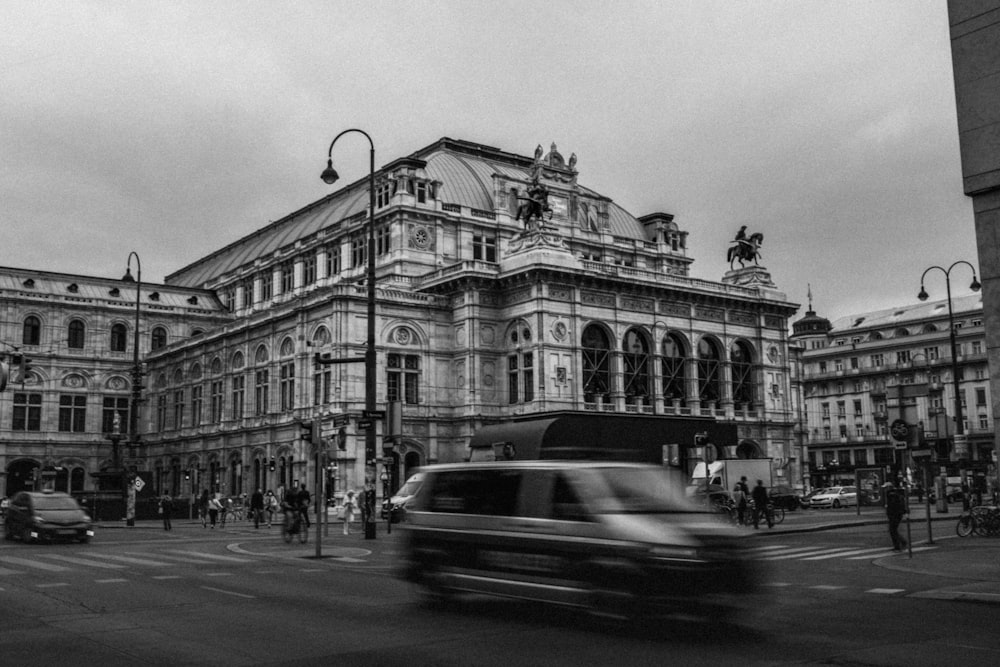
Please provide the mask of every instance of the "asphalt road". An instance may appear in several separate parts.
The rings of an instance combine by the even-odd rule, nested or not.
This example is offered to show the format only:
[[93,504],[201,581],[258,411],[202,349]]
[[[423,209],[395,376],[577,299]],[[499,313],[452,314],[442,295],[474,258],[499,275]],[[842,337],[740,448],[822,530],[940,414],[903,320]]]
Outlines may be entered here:
[[[444,606],[425,606],[411,588],[390,575],[399,552],[398,531],[372,541],[331,531],[320,559],[314,558],[314,545],[283,544],[275,532],[242,527],[213,531],[183,523],[169,534],[149,527],[100,531],[92,544],[23,545],[16,542],[0,543],[0,665],[406,665],[692,665],[906,665],[995,664],[1000,662],[1000,639],[995,631],[995,606],[936,599],[932,592],[955,582],[948,577],[887,567],[905,556],[889,552],[883,526],[856,526],[848,529],[747,539],[747,548],[769,566],[763,593],[745,599],[737,624],[725,625],[681,615],[640,629],[595,619],[575,611],[540,607],[515,601],[470,598]],[[940,540],[927,552],[964,548],[960,540]]]

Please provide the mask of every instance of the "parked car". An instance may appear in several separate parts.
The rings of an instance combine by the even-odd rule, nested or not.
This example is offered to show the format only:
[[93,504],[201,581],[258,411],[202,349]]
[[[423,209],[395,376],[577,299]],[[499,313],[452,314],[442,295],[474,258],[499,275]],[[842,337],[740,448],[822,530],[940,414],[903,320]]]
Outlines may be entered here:
[[811,499],[817,495],[826,491],[826,487],[818,487],[815,488],[807,494],[801,497],[800,504],[802,508],[807,509],[811,507]]
[[773,505],[778,508],[788,511],[793,511],[799,508],[802,500],[801,495],[789,486],[783,485],[779,485],[772,487],[769,491],[769,496]]
[[41,539],[54,540],[58,539],[77,540],[84,543],[89,541],[94,534],[91,517],[87,515],[73,497],[65,493],[25,491],[16,494],[11,498],[4,522],[6,539],[20,538],[25,543]]
[[688,498],[676,475],[660,466],[592,461],[510,461],[437,465],[421,468],[424,477],[417,495],[407,505],[404,558],[399,561],[400,576],[419,585],[433,601],[468,592],[583,608],[604,616],[639,619],[656,618],[659,612],[685,611],[721,621],[758,585],[757,562],[749,558],[735,528],[707,518],[709,508]]
[[386,518],[386,511],[391,517],[391,522],[396,523],[405,520],[407,504],[415,495],[420,488],[423,477],[422,473],[418,472],[409,477],[406,481],[389,500],[387,505],[383,503],[382,519]]
[[816,508],[837,508],[856,505],[858,501],[858,496],[856,487],[852,486],[837,486],[830,487],[817,494],[812,496],[810,500],[810,506]]

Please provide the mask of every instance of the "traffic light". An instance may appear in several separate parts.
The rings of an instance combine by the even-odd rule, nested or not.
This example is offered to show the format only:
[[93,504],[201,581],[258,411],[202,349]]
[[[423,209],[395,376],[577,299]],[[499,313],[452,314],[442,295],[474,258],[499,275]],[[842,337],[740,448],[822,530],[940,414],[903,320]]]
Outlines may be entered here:
[[695,448],[701,450],[702,459],[710,463],[715,461],[717,457],[717,451],[715,446],[710,440],[707,432],[695,433],[694,440]]
[[20,370],[22,381],[24,381],[32,370],[31,359],[26,356],[21,355],[20,360]]
[[268,467],[269,472],[275,472],[276,468],[276,464],[275,459],[272,455],[269,462]]
[[184,473],[184,479],[187,480],[185,481],[190,480],[190,470],[188,469],[186,469]]
[[347,436],[345,427],[339,427],[336,438],[337,446],[340,451],[346,451],[346,442]]
[[299,424],[300,434],[300,438],[305,442],[312,443],[313,429],[313,425],[312,421],[300,421]]

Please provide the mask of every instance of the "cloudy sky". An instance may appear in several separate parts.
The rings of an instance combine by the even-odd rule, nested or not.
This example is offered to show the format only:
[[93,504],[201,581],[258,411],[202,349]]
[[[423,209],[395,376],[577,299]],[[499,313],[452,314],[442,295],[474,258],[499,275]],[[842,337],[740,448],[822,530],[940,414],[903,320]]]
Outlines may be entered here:
[[[36,2],[0,0],[0,198],[0,265],[118,278],[132,249],[142,257],[143,279],[152,282],[330,192],[319,178],[331,139],[343,128],[362,127],[375,139],[377,167],[449,135],[530,156],[537,144],[577,154],[581,183],[610,197],[635,215],[666,210],[688,231],[693,276],[717,281],[726,270],[725,250],[739,226],[764,233],[763,262],[788,298],[805,306],[810,283],[816,310],[828,318],[914,302],[924,268],[964,259],[977,264],[971,203],[962,192],[947,14],[943,0],[872,1],[628,0],[341,2]],[[357,134],[337,143],[337,168],[349,182],[367,175],[367,143]],[[944,297],[944,277],[935,272],[926,285],[933,298]],[[955,270],[955,295],[964,294],[969,278]]]

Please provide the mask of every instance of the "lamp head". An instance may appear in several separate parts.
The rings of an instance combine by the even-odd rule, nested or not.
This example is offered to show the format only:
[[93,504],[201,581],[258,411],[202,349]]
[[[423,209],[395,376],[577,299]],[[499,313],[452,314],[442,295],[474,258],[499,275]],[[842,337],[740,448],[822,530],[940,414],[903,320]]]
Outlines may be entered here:
[[922,284],[920,291],[917,296],[917,298],[921,301],[925,301],[928,299],[928,295],[924,288]]
[[972,282],[970,285],[970,290],[978,292],[981,288],[981,283],[979,282],[974,273]]
[[136,281],[135,280],[130,271],[130,267],[127,267],[126,274],[122,278],[122,282],[133,283]]
[[321,173],[321,178],[324,182],[328,184],[332,184],[336,182],[339,178],[339,176],[335,169],[332,166],[332,158],[328,160],[327,168]]

